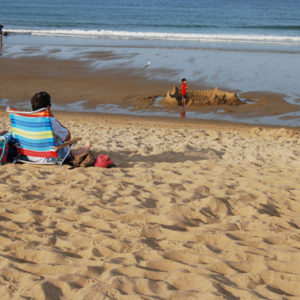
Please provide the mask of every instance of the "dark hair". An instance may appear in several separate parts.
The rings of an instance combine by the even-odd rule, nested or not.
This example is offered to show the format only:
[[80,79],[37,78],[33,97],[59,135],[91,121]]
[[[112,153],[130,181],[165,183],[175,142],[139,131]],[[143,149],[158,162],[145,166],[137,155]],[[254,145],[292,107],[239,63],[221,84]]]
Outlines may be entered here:
[[185,79],[184,77],[181,81],[183,82],[187,80]]
[[42,108],[46,108],[47,106],[51,106],[51,99],[50,95],[46,92],[38,92],[32,97],[31,102],[32,110],[34,111]]

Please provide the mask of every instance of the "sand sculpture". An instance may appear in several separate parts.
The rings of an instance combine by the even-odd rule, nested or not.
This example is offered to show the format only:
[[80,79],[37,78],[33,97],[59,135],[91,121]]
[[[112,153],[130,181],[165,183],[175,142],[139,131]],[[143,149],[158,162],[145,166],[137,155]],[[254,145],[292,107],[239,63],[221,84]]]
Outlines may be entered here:
[[[239,105],[243,103],[236,94],[236,93],[219,90],[218,87],[214,89],[204,90],[189,90],[187,93],[187,106],[192,106],[213,105]],[[170,90],[168,91],[166,96],[160,101],[161,104],[172,105],[181,105],[181,96],[179,88],[175,86]]]

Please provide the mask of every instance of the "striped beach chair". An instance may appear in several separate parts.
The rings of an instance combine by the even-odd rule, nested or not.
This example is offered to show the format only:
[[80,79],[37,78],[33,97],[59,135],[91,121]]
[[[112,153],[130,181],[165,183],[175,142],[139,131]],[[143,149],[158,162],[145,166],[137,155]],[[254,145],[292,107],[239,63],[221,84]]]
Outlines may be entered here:
[[[17,111],[9,107],[6,108],[10,118],[14,139],[16,143],[18,154],[18,161],[29,162],[26,156],[49,158],[49,164],[57,164],[60,168],[70,152],[72,145],[80,139],[77,139],[67,142],[60,146],[56,147],[50,119],[50,114],[48,110],[44,108],[31,112]],[[63,158],[59,158],[57,151],[64,147],[69,147],[68,152]]]

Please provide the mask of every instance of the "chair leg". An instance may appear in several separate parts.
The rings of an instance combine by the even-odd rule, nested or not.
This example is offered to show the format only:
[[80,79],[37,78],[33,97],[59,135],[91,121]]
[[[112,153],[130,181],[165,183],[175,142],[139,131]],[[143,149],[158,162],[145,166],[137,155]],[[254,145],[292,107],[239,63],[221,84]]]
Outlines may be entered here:
[[68,151],[65,156],[58,164],[58,168],[61,168],[64,162],[71,151],[71,149],[73,145],[71,145],[68,147]]
[[0,157],[0,164],[3,164],[2,161],[3,156],[4,158],[5,147],[4,145],[3,149],[1,146],[2,149]]

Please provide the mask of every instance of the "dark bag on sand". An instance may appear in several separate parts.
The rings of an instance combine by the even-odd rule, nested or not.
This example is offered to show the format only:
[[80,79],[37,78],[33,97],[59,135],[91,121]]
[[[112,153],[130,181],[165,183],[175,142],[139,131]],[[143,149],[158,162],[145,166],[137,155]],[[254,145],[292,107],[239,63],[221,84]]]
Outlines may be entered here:
[[92,153],[88,151],[86,151],[81,154],[73,157],[72,157],[70,161],[70,165],[73,167],[86,167],[93,166],[95,162],[95,159]]

